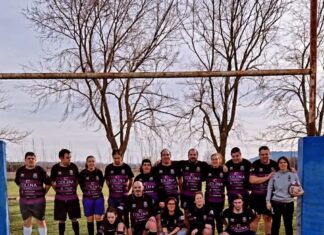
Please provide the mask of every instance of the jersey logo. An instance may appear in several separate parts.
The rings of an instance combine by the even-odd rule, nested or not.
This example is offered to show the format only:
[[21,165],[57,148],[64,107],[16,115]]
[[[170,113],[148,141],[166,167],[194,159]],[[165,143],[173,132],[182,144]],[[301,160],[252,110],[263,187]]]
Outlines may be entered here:
[[263,168],[259,168],[259,172],[263,172]]
[[132,208],[136,208],[136,204],[132,204]]
[[196,172],[200,172],[200,168],[199,165],[196,169]]
[[121,174],[125,174],[125,170],[123,168],[121,171]]
[[58,175],[62,175],[62,172],[60,171],[58,171]]
[[37,173],[33,173],[33,178],[36,179],[38,178]]
[[207,218],[207,216],[205,214],[203,217],[203,220],[206,220]]
[[211,215],[215,215],[214,214],[213,210],[210,210],[209,214]]
[[99,176],[96,176],[96,181],[99,181]]
[[172,175],[176,173],[175,172],[174,169],[171,169],[170,171],[170,175],[171,173]]
[[230,166],[229,170],[233,170],[233,166]]
[[234,222],[236,220],[234,218],[230,218],[230,222]]
[[70,175],[74,175],[73,170],[71,170],[69,171]]
[[24,173],[22,173],[21,172],[20,177],[24,177]]
[[145,208],[148,207],[148,203],[145,201],[144,200],[143,205]]
[[240,171],[244,171],[245,169],[245,167],[244,166],[240,166]]
[[247,218],[246,217],[242,217],[243,224],[244,223],[248,222],[247,221]]
[[159,174],[162,174],[164,172],[161,170],[159,170]]
[[154,180],[152,176],[149,178],[149,181],[153,181]]
[[220,178],[223,178],[224,176],[225,175],[221,172],[219,175]]
[[186,165],[185,170],[188,171],[189,169],[188,165],[187,167]]
[[211,177],[213,175],[210,173],[208,173],[208,176]]
[[114,174],[114,171],[112,170],[111,169],[110,174]]
[[89,177],[87,175],[86,180],[89,180]]

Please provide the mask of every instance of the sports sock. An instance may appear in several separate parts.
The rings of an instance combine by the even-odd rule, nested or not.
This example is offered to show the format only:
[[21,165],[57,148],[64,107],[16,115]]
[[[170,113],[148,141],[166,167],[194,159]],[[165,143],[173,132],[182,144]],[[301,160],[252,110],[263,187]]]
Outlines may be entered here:
[[99,232],[99,231],[102,221],[96,221],[97,232]]
[[78,221],[74,221],[73,223],[72,221],[72,227],[74,231],[75,235],[79,235],[79,225]]
[[87,226],[88,232],[89,235],[94,235],[94,222],[87,222]]
[[25,227],[24,225],[23,230],[23,235],[31,235],[32,233],[32,226],[30,227]]
[[44,228],[38,228],[39,235],[47,235],[47,227],[42,227]]
[[65,223],[59,223],[59,235],[64,235],[65,229]]

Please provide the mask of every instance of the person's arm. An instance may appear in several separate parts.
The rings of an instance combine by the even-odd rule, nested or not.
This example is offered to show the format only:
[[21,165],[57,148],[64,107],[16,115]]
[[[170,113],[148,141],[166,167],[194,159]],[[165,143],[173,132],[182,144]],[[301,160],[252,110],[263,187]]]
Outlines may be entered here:
[[51,170],[50,178],[51,182],[51,185],[54,191],[56,192],[56,165],[54,165]]
[[15,180],[14,180],[17,186],[21,185],[20,184],[20,169],[18,169],[15,176]]
[[266,202],[266,206],[268,210],[271,210],[272,206],[271,205],[271,201],[270,203],[272,195],[272,194],[274,187],[274,181],[272,177],[269,181],[267,189]]
[[260,184],[265,182],[271,179],[275,173],[276,172],[272,172],[266,176],[262,177],[258,177],[254,175],[250,175],[249,180],[250,183],[253,184]]

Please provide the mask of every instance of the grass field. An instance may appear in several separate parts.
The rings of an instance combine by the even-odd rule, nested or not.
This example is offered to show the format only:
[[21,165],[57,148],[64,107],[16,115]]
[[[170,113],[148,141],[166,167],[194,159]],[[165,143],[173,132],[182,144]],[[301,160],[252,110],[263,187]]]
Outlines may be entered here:
[[[8,181],[7,187],[8,189],[9,205],[10,227],[11,235],[22,235],[22,219],[20,213],[19,207],[19,203],[16,199],[19,195],[18,188],[13,181]],[[53,220],[54,203],[52,199],[54,195],[53,189],[50,189],[47,195],[48,199],[46,209],[46,221],[48,229],[48,235],[58,235],[58,227],[57,222]],[[86,220],[84,216],[79,220],[80,226],[80,235],[86,235],[87,233]],[[65,235],[74,235],[70,221],[67,221]],[[37,226],[34,222],[33,227],[33,231],[32,235],[36,235],[38,234],[37,230]],[[259,227],[259,231],[258,234],[263,234],[263,224],[261,223]],[[108,190],[106,186],[104,186],[104,196],[108,195]],[[284,227],[282,222],[280,235],[284,235]],[[294,218],[293,226],[296,231],[296,222]],[[82,215],[83,213],[82,202],[81,207]],[[78,188],[79,195],[81,195],[80,189]]]

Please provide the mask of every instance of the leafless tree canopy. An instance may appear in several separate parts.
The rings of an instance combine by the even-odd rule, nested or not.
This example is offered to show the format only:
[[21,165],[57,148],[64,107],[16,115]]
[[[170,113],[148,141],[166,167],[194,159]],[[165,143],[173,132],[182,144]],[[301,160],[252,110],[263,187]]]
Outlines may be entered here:
[[[209,0],[201,0],[192,2],[188,11],[189,19],[184,25],[186,43],[197,59],[197,67],[204,70],[246,70],[257,69],[264,65],[267,57],[265,52],[275,36],[278,28],[277,24],[290,1],[272,0],[263,0],[259,1],[251,0],[221,0],[217,1]],[[214,146],[216,150],[225,156],[225,150],[230,132],[234,126],[239,98],[249,93],[250,90],[240,93],[239,87],[243,77],[235,77],[233,78],[214,79],[212,78],[198,80],[194,82],[190,82],[191,88],[188,98],[192,101],[189,113],[191,126],[193,130],[200,133],[201,139],[207,140]]]
[[[308,126],[309,118],[309,94],[310,80],[309,76],[294,76],[274,79],[267,87],[266,98],[271,100],[270,115],[279,121],[270,127],[271,133],[264,134],[263,138],[273,141],[286,143],[309,134]],[[303,68],[309,68],[310,64],[309,14],[310,10],[309,1],[302,0],[295,3],[291,11],[291,19],[288,23],[285,29],[287,34],[290,38],[289,44],[282,42],[282,54],[285,55],[279,63],[292,67]],[[317,105],[316,128],[316,136],[320,136],[324,134],[323,124],[324,110],[324,88],[323,77],[317,76]],[[324,5],[323,1],[318,1],[318,66],[321,71],[324,67]]]
[[[50,42],[47,48],[51,49],[45,61],[47,65],[55,70],[64,71],[91,72],[124,72],[164,70],[174,63],[178,53],[174,46],[177,39],[177,31],[182,20],[175,0],[125,0],[121,1],[111,0],[41,0],[34,3],[32,7],[25,10],[25,15],[33,24],[44,41]],[[169,95],[162,93],[162,84],[152,80],[129,79],[125,80],[109,79],[105,80],[93,79],[81,80],[64,80],[36,83],[31,87],[31,93],[39,99],[39,107],[47,103],[52,95],[58,100],[64,100],[65,108],[65,117],[73,113],[84,120],[89,124],[99,123],[99,128],[104,128],[107,140],[112,148],[119,148],[125,152],[134,125],[145,127],[158,134],[158,128],[165,126],[168,122],[163,117],[167,115],[173,115],[170,110],[175,101]]]

